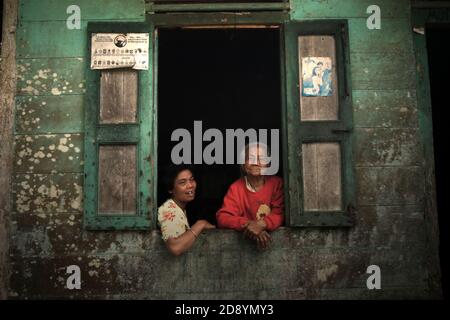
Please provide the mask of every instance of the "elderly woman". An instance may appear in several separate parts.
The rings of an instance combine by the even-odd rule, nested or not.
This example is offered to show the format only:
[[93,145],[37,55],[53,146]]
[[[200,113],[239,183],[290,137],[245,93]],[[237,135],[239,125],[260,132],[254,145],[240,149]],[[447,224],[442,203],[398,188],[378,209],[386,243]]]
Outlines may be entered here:
[[205,220],[199,220],[190,227],[186,213],[186,205],[194,199],[197,185],[192,172],[189,166],[181,165],[169,167],[163,180],[170,197],[164,204],[159,207],[158,212],[158,221],[161,228],[162,235],[162,239],[166,242],[166,246],[173,255],[178,256],[190,249],[193,245],[199,234],[205,229],[211,229],[216,227]]
[[268,166],[267,155],[267,146],[261,143],[257,143],[246,145],[245,152],[245,162],[241,168],[244,176],[236,181],[230,186],[224,199],[222,208],[216,214],[218,225],[221,228],[228,228],[243,231],[246,236],[256,242],[259,248],[266,248],[271,241],[271,237],[268,231],[273,231],[282,225],[284,219],[283,214],[284,207],[282,179],[276,176],[268,176],[264,175],[264,168]]

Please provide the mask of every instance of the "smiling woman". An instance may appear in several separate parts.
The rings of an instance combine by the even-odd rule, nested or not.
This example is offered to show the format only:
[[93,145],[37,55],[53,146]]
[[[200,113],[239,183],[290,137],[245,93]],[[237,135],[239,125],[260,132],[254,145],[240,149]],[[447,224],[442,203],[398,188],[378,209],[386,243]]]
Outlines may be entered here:
[[183,165],[171,165],[164,176],[164,181],[166,189],[171,197],[158,208],[158,221],[160,225],[163,239],[166,243],[167,247],[172,254],[176,256],[180,255],[191,248],[200,233],[205,229],[211,229],[216,227],[203,219],[197,221],[191,228],[187,217],[186,208],[187,204],[195,199],[195,193],[197,186],[192,170],[189,166]]

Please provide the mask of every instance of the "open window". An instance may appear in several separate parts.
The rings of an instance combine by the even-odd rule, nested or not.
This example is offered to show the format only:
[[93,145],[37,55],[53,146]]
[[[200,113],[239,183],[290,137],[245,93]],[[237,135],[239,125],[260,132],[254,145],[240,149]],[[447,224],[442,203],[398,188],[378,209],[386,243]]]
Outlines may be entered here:
[[348,226],[352,224],[352,213],[354,206],[354,174],[352,156],[352,114],[349,81],[347,26],[346,21],[316,21],[318,22],[287,23],[285,33],[286,76],[287,138],[288,168],[289,172],[289,213],[288,222],[290,226]]
[[[281,112],[280,25],[263,28],[240,27],[226,28],[159,28],[158,34],[158,181],[162,181],[161,176],[164,172],[164,167],[171,162],[171,150],[180,142],[171,140],[171,135],[178,127],[190,131],[191,143],[194,146],[194,139],[202,139],[202,134],[209,129],[217,129],[222,133],[224,149],[226,130],[244,129],[268,130],[268,144],[273,143],[270,138],[270,130],[281,130]],[[229,186],[240,177],[240,169],[238,164],[226,164],[223,158],[223,164],[206,164],[203,158],[199,163],[194,165],[197,183],[196,199],[189,205],[190,217],[194,219],[202,217],[215,224],[215,214],[220,208]],[[160,184],[158,190],[158,204],[164,203],[168,194]],[[194,121],[201,124],[201,132],[195,132]],[[194,154],[199,152],[192,147],[190,160],[194,164]],[[200,152],[210,143],[205,141]],[[280,165],[279,176],[284,174]]]
[[[206,13],[194,17],[190,15],[184,18],[182,14],[155,14],[145,23],[95,23],[88,26],[88,34],[99,32],[147,32],[151,35],[149,69],[139,71],[128,69],[106,70],[87,70],[88,85],[87,89],[85,149],[85,222],[88,229],[148,229],[156,226],[156,208],[168,195],[158,185],[158,175],[170,160],[171,149],[176,142],[171,142],[171,133],[178,128],[189,129],[194,140],[194,121],[202,121],[203,129],[264,128],[280,130],[280,174],[285,180],[286,226],[351,226],[355,200],[355,185],[352,150],[353,129],[349,74],[347,21],[325,20],[310,22],[288,22],[284,13],[274,13],[263,18],[258,12],[243,16],[236,14],[232,20],[219,13]],[[204,163],[196,168],[200,191],[195,212],[215,223],[215,215],[230,184],[239,177],[238,165],[208,165]]]

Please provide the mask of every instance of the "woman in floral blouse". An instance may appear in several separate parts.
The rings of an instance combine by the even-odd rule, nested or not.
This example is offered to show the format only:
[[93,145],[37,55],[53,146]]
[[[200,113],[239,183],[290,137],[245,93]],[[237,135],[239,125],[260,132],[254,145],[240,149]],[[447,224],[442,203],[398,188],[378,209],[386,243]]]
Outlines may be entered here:
[[171,197],[162,205],[158,208],[158,221],[161,228],[162,238],[165,242],[168,249],[173,255],[178,256],[190,249],[198,236],[204,229],[211,229],[216,227],[205,220],[199,220],[190,227],[186,214],[186,205],[195,198],[196,184],[192,171],[189,166],[183,165],[175,165],[170,167],[164,178],[164,184]]

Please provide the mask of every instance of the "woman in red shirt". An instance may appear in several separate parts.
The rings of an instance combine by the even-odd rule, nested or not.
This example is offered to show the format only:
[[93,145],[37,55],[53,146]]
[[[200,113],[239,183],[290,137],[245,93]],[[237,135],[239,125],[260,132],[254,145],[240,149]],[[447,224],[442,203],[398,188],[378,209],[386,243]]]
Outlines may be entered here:
[[242,166],[243,177],[234,182],[229,188],[227,193],[224,199],[222,207],[216,214],[217,221],[220,228],[228,228],[243,231],[246,236],[257,242],[258,247],[262,248],[266,248],[271,240],[271,237],[268,232],[276,229],[282,225],[284,218],[283,214],[284,208],[283,183],[281,178],[277,176],[269,176],[263,175],[264,169],[268,165],[267,156],[267,145],[254,143],[246,146],[245,151],[245,162]]

